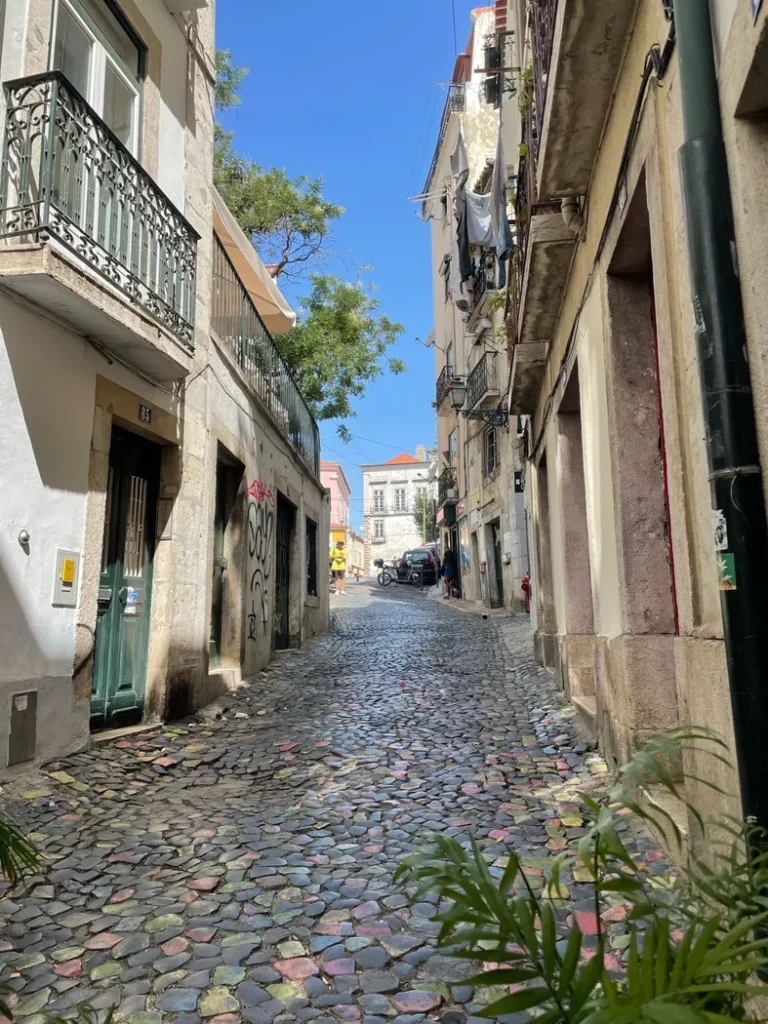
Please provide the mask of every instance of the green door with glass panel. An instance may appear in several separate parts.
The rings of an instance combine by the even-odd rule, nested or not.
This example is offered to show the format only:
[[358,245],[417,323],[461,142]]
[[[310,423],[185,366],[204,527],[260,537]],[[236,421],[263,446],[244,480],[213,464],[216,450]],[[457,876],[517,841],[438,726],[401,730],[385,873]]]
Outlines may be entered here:
[[113,427],[111,442],[95,647],[93,689],[91,701],[91,728],[128,725],[139,721],[143,714],[149,634],[151,591],[160,461],[159,447],[134,434]]

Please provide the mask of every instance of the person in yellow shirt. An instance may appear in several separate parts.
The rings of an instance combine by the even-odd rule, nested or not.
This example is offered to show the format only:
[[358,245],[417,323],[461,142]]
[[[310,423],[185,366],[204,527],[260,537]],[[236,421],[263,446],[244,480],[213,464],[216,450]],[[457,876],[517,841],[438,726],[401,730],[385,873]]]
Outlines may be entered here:
[[345,546],[343,541],[339,540],[330,552],[331,568],[337,595],[345,595],[345,584],[347,557]]

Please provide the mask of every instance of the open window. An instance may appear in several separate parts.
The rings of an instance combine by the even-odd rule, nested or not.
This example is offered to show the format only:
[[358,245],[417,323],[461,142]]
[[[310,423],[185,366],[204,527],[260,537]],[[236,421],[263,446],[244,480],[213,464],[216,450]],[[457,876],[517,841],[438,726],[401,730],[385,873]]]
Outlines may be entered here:
[[56,0],[51,68],[61,71],[112,131],[119,140],[134,156],[138,156],[141,88],[145,50],[140,41],[123,17],[117,7],[108,2],[97,3],[92,0]]

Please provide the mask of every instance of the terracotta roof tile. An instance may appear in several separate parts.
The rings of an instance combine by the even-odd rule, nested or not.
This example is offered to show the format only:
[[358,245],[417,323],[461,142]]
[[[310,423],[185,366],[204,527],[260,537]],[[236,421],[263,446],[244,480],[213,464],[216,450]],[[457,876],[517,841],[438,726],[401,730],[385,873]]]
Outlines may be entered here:
[[418,464],[419,460],[410,454],[404,453],[399,454],[399,455],[388,460],[385,464]]

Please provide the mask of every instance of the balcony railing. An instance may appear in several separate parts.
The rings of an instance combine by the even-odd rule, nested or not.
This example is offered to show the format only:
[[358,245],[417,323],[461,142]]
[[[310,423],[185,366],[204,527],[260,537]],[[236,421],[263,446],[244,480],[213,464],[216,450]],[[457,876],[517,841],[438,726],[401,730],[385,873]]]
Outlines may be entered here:
[[438,506],[442,507],[448,504],[458,504],[458,487],[456,469],[449,467],[443,470],[438,480]]
[[497,358],[495,352],[486,352],[470,373],[467,380],[467,394],[466,407],[470,410],[475,409],[484,397],[491,392],[498,393],[497,368]]
[[293,377],[292,373],[261,318],[218,237],[213,235],[213,284],[211,327],[242,371],[254,396],[265,406],[283,435],[315,476],[319,473],[320,442],[317,424]]
[[115,288],[162,323],[190,348],[193,343],[197,233],[110,129],[61,73],[50,72],[5,84],[6,114],[0,178],[0,238],[45,241],[52,238],[73,252]]
[[436,386],[436,407],[439,410],[450,389],[453,376],[452,368],[445,366],[441,371],[437,379]]
[[530,6],[529,11],[533,58],[534,106],[539,139],[541,134],[546,103],[548,82],[553,48],[558,0],[535,0]]
[[498,282],[498,276],[496,259],[490,251],[482,250],[473,261],[473,292],[475,305],[479,304],[486,292],[497,288]]
[[523,118],[521,156],[519,161],[515,201],[515,218],[518,246],[517,265],[518,287],[522,287],[528,243],[532,218],[539,213],[558,211],[561,205],[559,200],[538,203],[537,182],[537,165],[540,139],[534,99],[532,95],[530,106]]

